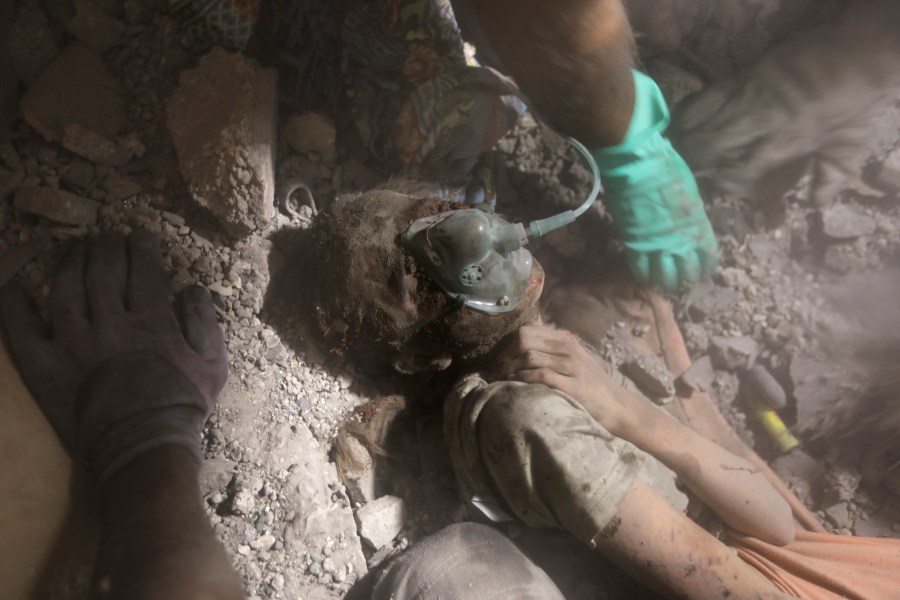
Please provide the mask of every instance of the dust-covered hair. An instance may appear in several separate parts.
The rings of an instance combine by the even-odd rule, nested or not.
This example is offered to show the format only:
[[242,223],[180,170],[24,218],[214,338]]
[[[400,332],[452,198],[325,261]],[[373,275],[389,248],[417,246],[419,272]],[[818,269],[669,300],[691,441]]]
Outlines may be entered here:
[[534,313],[530,311],[514,311],[496,316],[486,315],[467,309],[460,309],[424,327],[416,325],[451,301],[418,266],[415,261],[400,245],[400,237],[414,220],[453,209],[456,205],[424,190],[395,182],[391,187],[340,196],[329,209],[318,216],[313,224],[311,249],[306,259],[315,263],[309,272],[315,316],[327,350],[339,354],[349,353],[366,365],[391,363],[400,353],[417,355],[426,363],[432,357],[472,359],[487,352]]

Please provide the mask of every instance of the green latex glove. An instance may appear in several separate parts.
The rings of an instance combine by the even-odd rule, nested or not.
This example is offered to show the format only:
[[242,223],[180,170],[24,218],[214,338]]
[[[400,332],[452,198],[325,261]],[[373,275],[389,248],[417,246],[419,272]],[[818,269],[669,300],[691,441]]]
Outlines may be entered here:
[[606,206],[626,247],[626,259],[633,274],[640,283],[652,283],[670,291],[697,280],[715,270],[718,260],[718,246],[694,178],[688,166],[662,133],[669,124],[670,115],[660,89],[652,79],[637,71],[633,71],[636,89],[634,114],[623,142],[616,146],[592,151],[600,170],[605,193]]

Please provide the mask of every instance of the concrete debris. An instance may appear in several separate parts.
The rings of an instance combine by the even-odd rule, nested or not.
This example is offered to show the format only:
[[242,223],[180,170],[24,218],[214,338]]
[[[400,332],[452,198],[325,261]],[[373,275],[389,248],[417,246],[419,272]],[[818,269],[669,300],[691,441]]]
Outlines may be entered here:
[[257,477],[249,477],[245,475],[237,475],[234,481],[234,492],[231,498],[229,507],[232,513],[237,515],[248,516],[253,512],[257,504],[257,500],[264,485],[262,480]]
[[820,462],[799,448],[795,448],[789,452],[778,456],[771,464],[774,471],[788,484],[792,485],[798,481],[802,481],[811,486],[818,487],[826,471]]
[[204,497],[216,493],[224,493],[227,487],[233,478],[236,465],[234,461],[228,459],[223,457],[206,458],[201,464],[198,481],[201,493]]
[[406,511],[403,499],[395,496],[385,495],[372,502],[361,507],[357,511],[356,516],[359,523],[359,535],[373,550],[377,550],[387,545],[400,533],[404,524]]
[[705,280],[696,285],[688,294],[690,301],[689,312],[692,318],[699,321],[733,308],[736,303],[743,299],[741,292],[733,289],[716,285]]
[[255,550],[262,551],[266,551],[270,549],[275,545],[276,539],[273,535],[269,534],[264,534],[251,542],[250,547]]
[[142,187],[139,183],[128,177],[115,172],[111,172],[102,183],[103,188],[109,195],[111,200],[120,201],[134,196],[142,192]]
[[3,167],[0,167],[0,200],[4,200],[18,189],[22,182],[25,174],[21,171],[12,171]]
[[690,322],[681,324],[681,330],[687,346],[692,355],[702,355],[706,353],[709,342],[709,335],[705,327],[699,324]]
[[657,400],[672,397],[675,393],[675,389],[672,375],[659,358],[648,355],[642,355],[625,360],[619,368],[642,392],[652,399]]
[[858,489],[861,479],[861,475],[859,471],[838,465],[832,465],[826,474],[822,483],[822,506],[828,506],[842,502],[846,503],[852,501]]
[[838,529],[846,529],[852,527],[852,521],[848,506],[846,502],[841,502],[828,507],[824,511],[826,516],[831,525]]
[[125,31],[125,24],[105,12],[91,0],[75,0],[75,15],[66,25],[68,32],[93,50],[101,54],[118,45]]
[[282,135],[290,148],[296,152],[313,156],[324,162],[330,162],[334,160],[336,153],[336,132],[333,120],[329,117],[320,113],[308,112],[300,115],[293,114],[289,117],[283,127]]
[[249,490],[243,489],[239,489],[234,495],[231,500],[230,509],[235,515],[244,516],[249,516],[255,507],[255,496]]
[[813,433],[817,431],[832,418],[835,408],[844,393],[838,385],[835,378],[842,375],[834,369],[812,358],[796,356],[792,359],[789,368],[789,373],[793,388],[793,395],[796,402],[797,417],[796,422],[796,431],[800,433]]
[[63,140],[66,126],[78,126],[108,140],[114,140],[124,127],[125,116],[119,84],[98,55],[83,44],[73,43],[66,47],[29,88],[21,101],[21,112],[26,121],[49,141],[59,142]]
[[876,223],[872,218],[860,213],[858,209],[848,204],[837,204],[821,211],[821,215],[824,235],[835,241],[845,241],[873,234],[876,230]]
[[17,209],[43,217],[61,223],[71,225],[90,225],[97,223],[97,216],[101,205],[96,201],[66,192],[46,187],[28,186],[19,189],[15,197],[14,204]]
[[766,405],[777,411],[783,410],[787,405],[787,395],[784,389],[774,376],[763,365],[755,365],[746,372],[745,379],[751,392]]
[[179,86],[167,103],[168,128],[176,148],[182,173],[192,196],[198,204],[209,209],[227,231],[238,237],[265,227],[274,214],[274,165],[277,88],[277,74],[272,70],[262,69],[252,60],[242,55],[216,48],[200,59],[197,68],[182,72]]
[[738,371],[749,368],[756,359],[759,351],[757,342],[749,337],[734,337],[712,336],[710,340],[710,356],[715,367],[731,371]]
[[728,267],[721,270],[719,276],[726,287],[744,290],[754,285],[751,277],[745,270],[734,267]]
[[[32,2],[22,5],[15,20],[10,27],[8,35],[8,45],[9,53],[16,75],[28,85],[32,84],[59,53],[60,49],[52,31],[46,14]],[[7,2],[11,8],[15,3]]]
[[126,148],[78,124],[68,124],[63,127],[61,143],[68,150],[95,163],[111,166],[123,166],[129,162],[133,154]]
[[822,259],[823,264],[830,269],[838,273],[849,274],[866,270],[869,263],[868,257],[861,254],[853,244],[838,244],[827,247]]
[[900,190],[900,147],[893,149],[879,167],[874,181],[879,185],[894,190]]
[[678,378],[678,382],[684,385],[692,391],[708,392],[712,391],[712,383],[715,377],[715,371],[709,356],[703,356],[693,362],[690,368],[686,371]]
[[89,162],[79,159],[75,159],[60,169],[60,178],[62,182],[68,186],[84,191],[91,189],[94,185],[96,181],[96,174],[93,166]]

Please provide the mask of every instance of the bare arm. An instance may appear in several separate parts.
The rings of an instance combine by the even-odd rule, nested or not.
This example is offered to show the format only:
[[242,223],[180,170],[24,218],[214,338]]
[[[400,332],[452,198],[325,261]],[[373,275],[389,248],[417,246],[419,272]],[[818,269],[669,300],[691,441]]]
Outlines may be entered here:
[[238,578],[208,523],[201,505],[197,479],[197,463],[191,454],[176,446],[167,446],[146,453],[119,471],[101,490],[103,514],[103,538],[96,576],[98,595],[103,598],[137,600],[237,600],[244,598]]
[[631,72],[634,43],[630,26],[620,0],[475,0],[473,7],[494,51],[502,61],[503,65],[544,118],[561,133],[577,138],[590,148],[611,146],[620,143],[629,126],[634,104],[634,85]]
[[636,481],[621,504],[613,521],[616,527],[595,538],[598,551],[639,580],[666,596],[680,598],[728,598],[732,600],[784,599],[790,597],[776,590],[774,585],[745,563],[731,550],[669,504],[641,481]]
[[731,527],[770,543],[784,545],[794,540],[795,526],[789,505],[752,464],[700,435],[659,411],[645,398],[630,392],[615,383],[586,351],[574,335],[564,331],[531,326],[520,329],[516,340],[498,359],[497,373],[507,378],[530,383],[541,383],[569,394],[583,405],[611,433],[629,441],[655,457],[672,469],[687,486]]
[[[656,409],[644,398],[619,387],[615,392],[617,401],[629,407],[623,423],[614,434],[633,443],[662,462],[676,473],[681,481],[728,524],[737,530],[777,545],[786,545],[795,538],[795,525],[790,507],[752,463],[734,454]],[[597,399],[584,403],[590,413],[602,412]]]

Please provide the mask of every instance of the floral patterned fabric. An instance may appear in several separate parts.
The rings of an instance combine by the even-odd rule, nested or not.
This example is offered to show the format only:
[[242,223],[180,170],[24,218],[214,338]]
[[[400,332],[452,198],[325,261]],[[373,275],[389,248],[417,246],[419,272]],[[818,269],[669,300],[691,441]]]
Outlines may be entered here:
[[301,110],[310,106],[332,108],[337,89],[345,97],[363,143],[389,173],[461,186],[467,184],[480,156],[509,130],[525,106],[515,97],[513,84],[499,74],[468,59],[450,0],[273,0],[261,8],[259,0],[169,0],[172,13],[186,28],[200,50],[208,42],[245,49],[255,25],[260,26],[249,48],[268,47],[267,54],[280,56],[282,71],[282,94],[288,103]]

